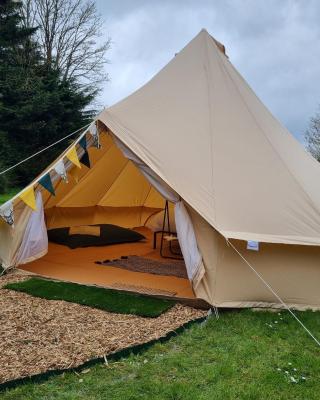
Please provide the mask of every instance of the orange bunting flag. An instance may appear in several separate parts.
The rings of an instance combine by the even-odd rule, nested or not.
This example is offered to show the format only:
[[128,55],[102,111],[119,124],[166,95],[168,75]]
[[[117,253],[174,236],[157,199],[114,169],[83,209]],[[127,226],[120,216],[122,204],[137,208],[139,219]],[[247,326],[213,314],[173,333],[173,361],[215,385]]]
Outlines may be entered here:
[[26,188],[18,197],[27,205],[35,211],[36,211],[37,207],[36,206],[36,202],[34,190],[33,186],[29,186],[31,187]]
[[81,168],[81,164],[80,164],[76,149],[74,146],[66,153],[66,157],[75,165],[79,168]]

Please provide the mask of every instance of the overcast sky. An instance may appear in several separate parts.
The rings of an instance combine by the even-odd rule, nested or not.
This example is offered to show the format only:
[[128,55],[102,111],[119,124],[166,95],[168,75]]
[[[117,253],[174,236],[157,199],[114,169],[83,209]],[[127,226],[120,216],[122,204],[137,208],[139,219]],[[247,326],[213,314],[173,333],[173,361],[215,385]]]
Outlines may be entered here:
[[111,63],[105,67],[111,79],[105,86],[99,100],[102,105],[109,106],[131,93],[145,83],[155,74],[183,47],[203,28],[225,45],[230,60],[276,117],[301,141],[311,116],[315,114],[320,103],[320,0],[107,0],[97,0],[97,7],[106,22],[102,32],[105,37],[110,36],[112,40],[112,49],[107,53]]

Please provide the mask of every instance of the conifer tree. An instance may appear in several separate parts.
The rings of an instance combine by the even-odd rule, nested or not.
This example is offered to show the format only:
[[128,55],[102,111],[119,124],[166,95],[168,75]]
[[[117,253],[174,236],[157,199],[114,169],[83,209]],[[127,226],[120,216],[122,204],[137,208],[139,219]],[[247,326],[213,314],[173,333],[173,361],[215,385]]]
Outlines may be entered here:
[[[59,70],[53,68],[41,58],[37,43],[33,39],[36,28],[32,27],[25,27],[21,22],[21,3],[10,0],[1,0],[0,11],[0,161],[0,170],[7,166],[15,163],[54,142],[58,139],[86,124],[93,115],[85,110],[92,100],[94,95],[86,92],[72,79],[63,79]],[[66,145],[65,143],[46,152],[15,169],[9,176],[0,176],[0,185],[4,186],[8,178],[10,186],[24,186],[38,174],[49,162],[53,160]]]

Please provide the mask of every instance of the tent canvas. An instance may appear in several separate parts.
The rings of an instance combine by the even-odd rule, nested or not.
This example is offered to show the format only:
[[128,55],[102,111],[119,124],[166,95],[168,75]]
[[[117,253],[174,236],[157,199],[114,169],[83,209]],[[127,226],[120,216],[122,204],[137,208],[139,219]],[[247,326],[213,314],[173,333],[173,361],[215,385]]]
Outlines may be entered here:
[[[195,295],[218,307],[281,306],[267,288],[256,277],[230,245],[232,243],[289,305],[300,309],[320,308],[319,283],[320,229],[320,190],[317,185],[320,169],[318,164],[271,114],[232,65],[224,51],[224,47],[203,30],[183,49],[150,81],[136,92],[113,106],[102,111],[96,118],[103,149],[89,149],[92,168],[77,168],[69,164],[69,182],[66,186],[60,179],[55,182],[56,197],[44,194],[44,207],[48,226],[87,224],[107,221],[130,227],[141,225],[162,208],[164,197],[175,202],[178,235]],[[16,228],[1,225],[0,257],[5,265],[14,265],[31,212],[25,205],[18,202],[15,206]],[[259,251],[250,251],[245,247],[248,240],[260,242]]]

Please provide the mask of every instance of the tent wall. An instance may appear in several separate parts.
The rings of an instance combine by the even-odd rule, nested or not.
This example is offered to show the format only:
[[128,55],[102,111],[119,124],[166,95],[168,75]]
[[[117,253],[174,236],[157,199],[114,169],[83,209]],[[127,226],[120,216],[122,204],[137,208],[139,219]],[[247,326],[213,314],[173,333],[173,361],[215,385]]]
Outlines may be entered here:
[[47,227],[52,228],[86,224],[111,223],[131,228],[144,225],[149,218],[164,207],[164,199],[152,186],[130,160],[124,157],[121,152],[115,144],[111,135],[105,131],[100,134],[102,148],[98,150],[94,148],[89,148],[89,155],[93,168],[90,169],[83,165],[81,169],[74,167],[69,171],[69,183],[59,181],[56,186],[56,196],[47,197],[45,203]]
[[270,113],[220,50],[213,38],[203,29],[197,36],[168,63],[163,69],[141,88],[123,100],[101,112],[98,118],[134,153],[225,237],[243,240],[255,240],[263,242],[309,245],[320,245],[320,189],[318,183],[320,175],[319,164]]
[[[105,223],[117,225],[128,228],[132,228],[145,225],[148,226],[148,221],[155,215],[159,213],[159,208],[133,207],[108,207],[94,206],[92,207],[56,207],[46,210],[46,221],[48,229],[70,226],[97,224]],[[162,202],[162,209],[164,205],[164,199]]]
[[44,256],[48,250],[48,240],[46,224],[45,225],[42,195],[41,191],[36,192],[36,205],[37,209],[32,212],[28,220],[21,244],[14,263],[16,265],[25,264],[33,261]]
[[[196,212],[192,208],[188,207],[189,214],[192,219],[197,239],[199,249],[202,255],[205,268],[205,274],[201,282],[195,289],[196,296],[205,300],[218,307],[282,307],[274,296],[227,242],[224,237],[214,229]],[[320,309],[320,295],[319,291],[320,273],[320,248],[316,246],[293,245],[260,243],[258,252],[247,250],[245,241],[232,240],[233,244],[237,249],[274,289],[278,293],[285,303],[294,308],[302,310],[309,309]]]
[[20,202],[15,206],[14,212],[15,214],[15,225],[16,226],[12,227],[7,224],[0,218],[0,264],[5,269],[10,267],[14,265],[21,245],[28,222],[30,217],[32,213],[32,208],[27,207],[24,203]]

